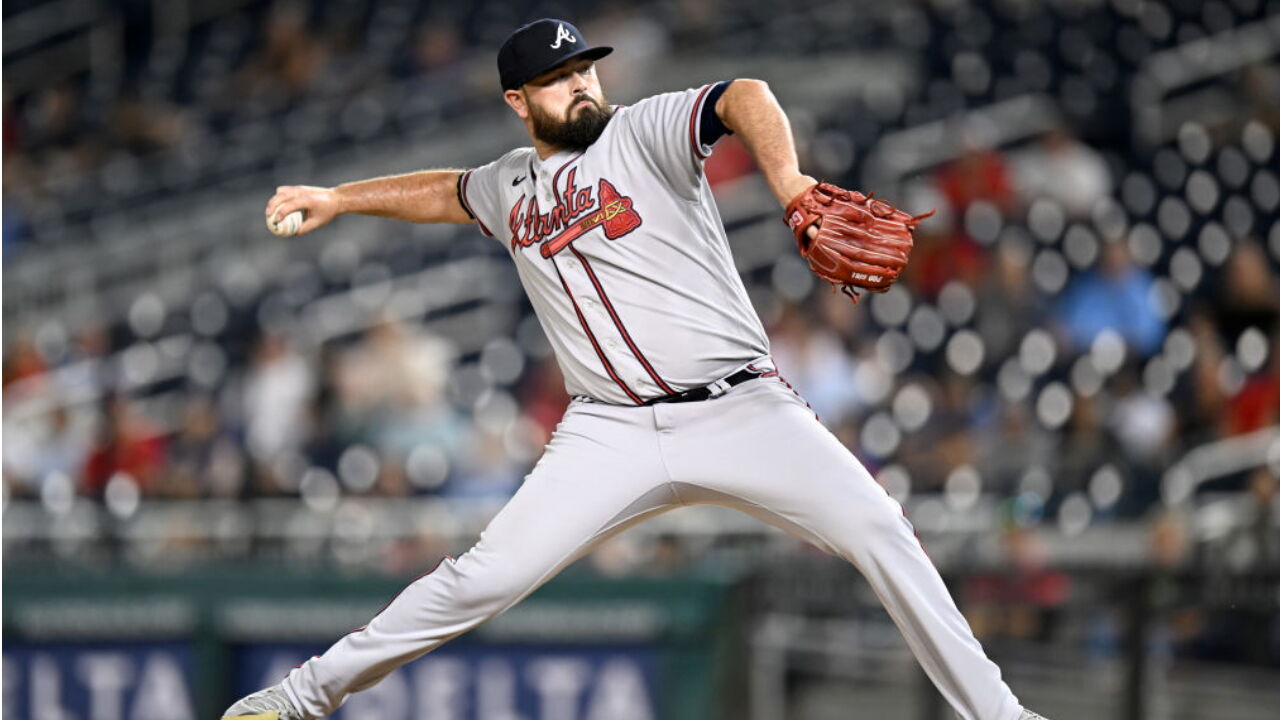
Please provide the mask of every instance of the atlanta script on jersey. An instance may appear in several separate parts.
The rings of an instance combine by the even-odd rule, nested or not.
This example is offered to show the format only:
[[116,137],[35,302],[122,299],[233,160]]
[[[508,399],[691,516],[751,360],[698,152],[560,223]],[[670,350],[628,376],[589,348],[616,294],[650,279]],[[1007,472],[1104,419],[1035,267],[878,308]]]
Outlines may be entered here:
[[512,233],[512,248],[541,244],[540,254],[547,259],[561,251],[580,236],[598,226],[602,227],[606,238],[612,240],[628,233],[640,226],[643,221],[635,210],[631,198],[621,196],[612,184],[603,177],[599,182],[598,193],[591,188],[578,189],[576,181],[577,168],[568,173],[563,192],[550,212],[543,213],[535,196],[527,204],[522,197],[511,210],[509,227]]
[[599,139],[583,153],[562,152],[541,160],[533,148],[519,148],[491,163],[467,172],[460,181],[461,199],[486,234],[504,243],[562,367],[570,394],[618,404],[634,404],[712,382],[768,355],[768,341],[736,270],[702,165],[712,149],[699,140],[702,108],[711,86],[655,96],[618,109]]

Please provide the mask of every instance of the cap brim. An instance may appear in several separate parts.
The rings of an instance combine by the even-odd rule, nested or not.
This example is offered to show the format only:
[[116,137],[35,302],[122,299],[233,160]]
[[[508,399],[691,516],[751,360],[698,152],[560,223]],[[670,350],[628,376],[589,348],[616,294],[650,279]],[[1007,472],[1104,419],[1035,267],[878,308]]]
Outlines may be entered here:
[[579,58],[583,58],[591,60],[597,60],[610,54],[614,48],[610,46],[597,46],[578,51],[565,56],[559,59],[555,63],[532,74],[520,84],[526,84],[539,76],[548,72],[572,60]]

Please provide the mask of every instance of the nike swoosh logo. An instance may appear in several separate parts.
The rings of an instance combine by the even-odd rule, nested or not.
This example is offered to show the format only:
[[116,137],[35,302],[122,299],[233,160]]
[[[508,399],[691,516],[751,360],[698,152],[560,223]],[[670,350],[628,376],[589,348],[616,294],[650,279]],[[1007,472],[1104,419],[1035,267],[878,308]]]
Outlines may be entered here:
[[517,176],[512,182],[512,186],[514,187],[520,184],[525,178],[525,176]]

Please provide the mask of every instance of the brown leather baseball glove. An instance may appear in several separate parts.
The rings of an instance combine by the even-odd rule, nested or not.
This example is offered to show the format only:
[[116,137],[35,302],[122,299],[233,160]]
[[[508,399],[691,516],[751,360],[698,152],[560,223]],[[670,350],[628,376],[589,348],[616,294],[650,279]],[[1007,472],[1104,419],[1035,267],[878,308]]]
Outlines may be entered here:
[[[914,242],[912,232],[919,222],[933,213],[911,216],[886,203],[856,191],[849,191],[827,183],[818,183],[796,196],[787,206],[785,220],[795,235],[800,252],[814,273],[857,301],[858,291],[885,292],[892,284],[906,265]],[[809,229],[816,224],[816,235],[810,238]]]

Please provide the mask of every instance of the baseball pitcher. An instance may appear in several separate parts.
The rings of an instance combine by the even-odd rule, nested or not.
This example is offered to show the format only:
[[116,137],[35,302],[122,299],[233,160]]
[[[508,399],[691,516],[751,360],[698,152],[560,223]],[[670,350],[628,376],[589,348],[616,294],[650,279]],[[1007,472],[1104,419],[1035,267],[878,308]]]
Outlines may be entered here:
[[282,720],[320,719],[397,668],[508,609],[605,539],[649,517],[679,506],[708,503],[739,509],[854,564],[869,581],[928,675],[964,720],[1024,720],[1041,717],[1022,708],[958,611],[899,506],[813,414],[773,365],[765,333],[739,278],[703,166],[717,139],[733,132],[749,147],[814,273],[851,294],[887,289],[906,264],[917,219],[859,193],[818,182],[800,172],[788,120],[764,81],[739,79],[651,97],[627,107],[608,104],[593,67],[611,48],[590,46],[570,22],[544,18],[515,30],[498,52],[503,99],[525,125],[532,143],[475,169],[426,171],[327,187],[281,186],[266,206],[267,224],[282,234],[313,232],[346,212],[424,223],[472,223],[506,248],[560,364],[572,402],[538,463],[472,549],[413,582],[365,627],[350,633],[273,686],[238,701],[225,717]]

